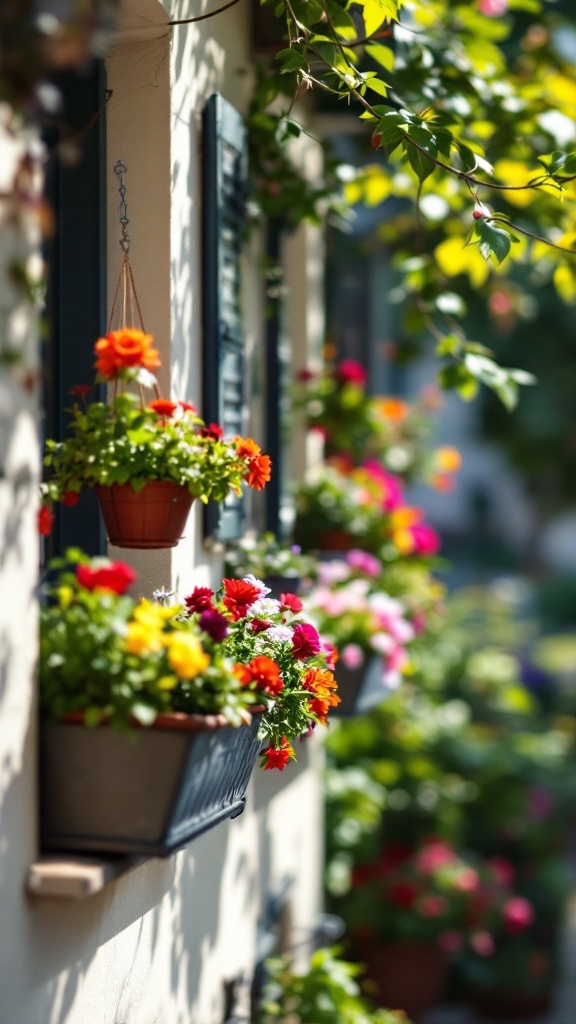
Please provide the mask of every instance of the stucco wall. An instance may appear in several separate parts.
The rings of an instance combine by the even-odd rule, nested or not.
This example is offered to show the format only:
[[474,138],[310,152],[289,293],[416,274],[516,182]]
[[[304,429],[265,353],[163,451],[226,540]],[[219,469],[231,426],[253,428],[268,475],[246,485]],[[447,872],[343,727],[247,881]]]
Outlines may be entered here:
[[[252,975],[259,918],[263,917],[269,896],[288,884],[294,943],[306,943],[320,910],[322,745],[319,737],[298,744],[298,764],[280,773],[255,774],[249,789],[247,808],[240,818],[222,824],[171,859],[148,861],[94,897],[81,901],[34,898],[24,894],[27,866],[37,856],[36,745],[34,698],[35,620],[34,591],[38,549],[33,495],[37,464],[33,403],[26,391],[13,391],[10,443],[10,474],[0,481],[0,800],[0,1024],[222,1024],[225,981]],[[163,356],[163,392],[198,401],[200,397],[200,247],[199,116],[204,99],[217,88],[242,110],[249,85],[237,70],[249,67],[248,0],[244,0],[223,17],[171,32],[152,28],[165,17],[159,4],[132,2],[132,15],[109,61],[108,146],[109,290],[119,269],[116,160],[125,162],[133,265],[147,329],[154,334]],[[195,583],[216,580],[221,568],[221,553],[202,549],[197,513],[193,512],[185,540],[174,551],[153,553],[113,552],[137,566],[143,593],[162,583],[184,593]],[[249,349],[258,356],[258,268],[248,262]],[[306,258],[312,280],[318,276],[320,258],[302,237],[287,260]],[[318,340],[319,288],[308,316]],[[299,328],[299,357],[306,347],[308,326]],[[179,4],[176,16],[185,17],[193,5]],[[307,304],[301,281],[298,296],[300,305]]]

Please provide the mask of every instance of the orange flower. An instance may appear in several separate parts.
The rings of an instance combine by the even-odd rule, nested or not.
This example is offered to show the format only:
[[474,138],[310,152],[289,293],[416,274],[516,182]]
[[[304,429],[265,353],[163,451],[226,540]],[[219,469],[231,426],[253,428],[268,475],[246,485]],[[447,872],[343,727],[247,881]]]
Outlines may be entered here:
[[438,448],[435,453],[435,462],[439,469],[445,473],[452,473],[456,472],[461,468],[462,458],[458,449],[452,446],[445,445]]
[[401,530],[408,529],[416,523],[420,522],[422,515],[420,509],[404,506],[392,511],[390,515],[391,525],[393,530]]
[[316,694],[323,694],[328,692],[337,688],[337,683],[332,672],[327,670],[323,670],[318,668],[311,668],[306,671],[302,680],[302,687]]
[[169,417],[173,416],[179,404],[165,399],[155,399],[149,403],[148,408],[152,410],[162,417]]
[[430,479],[430,485],[436,490],[442,493],[446,493],[452,491],[455,485],[451,476],[446,473],[433,473]]
[[395,423],[400,423],[404,421],[408,414],[408,405],[400,399],[393,397],[385,397],[380,400],[378,404],[380,410],[383,416]]
[[257,490],[262,490],[271,477],[271,458],[267,455],[260,455],[251,459],[250,458],[248,474],[246,479],[249,486]]
[[271,695],[276,695],[285,687],[281,676],[279,666],[269,657],[262,655],[254,658],[246,665],[236,665],[234,669],[235,674],[242,685],[247,685],[252,682],[260,689]]
[[237,435],[234,439],[237,453],[242,458],[252,459],[261,455],[261,448],[253,439],[249,438],[244,439]]
[[98,373],[108,380],[117,377],[123,369],[141,367],[153,372],[160,364],[158,351],[152,347],[153,337],[135,328],[124,328],[120,330],[110,332],[96,342],[94,351],[97,357],[95,366]]

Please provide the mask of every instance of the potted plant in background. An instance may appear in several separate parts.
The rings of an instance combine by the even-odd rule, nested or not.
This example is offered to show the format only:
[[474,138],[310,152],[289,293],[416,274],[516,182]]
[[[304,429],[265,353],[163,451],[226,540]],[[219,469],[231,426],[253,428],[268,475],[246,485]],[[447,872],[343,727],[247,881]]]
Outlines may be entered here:
[[339,955],[341,950],[324,948],[316,951],[312,956],[307,970],[296,970],[290,957],[272,958],[265,962],[266,983],[261,1007],[256,1019],[257,1024],[343,1024],[411,1024],[402,1010],[375,1009],[363,994],[357,979],[362,972],[361,966],[342,960]]
[[[123,547],[156,548],[176,546],[183,531],[193,499],[224,501],[230,492],[240,493],[243,484],[261,490],[270,478],[270,459],[251,438],[224,438],[220,425],[203,423],[190,403],[165,400],[159,396],[154,371],[161,365],[151,336],[134,327],[110,332],[95,343],[97,380],[109,383],[114,390],[110,403],[87,401],[92,388],[80,385],[73,389],[77,400],[73,407],[69,436],[62,442],[47,440],[45,463],[51,473],[43,488],[45,502],[60,501],[69,506],[76,504],[84,487],[95,488],[111,543]],[[154,387],[155,398],[146,405],[143,388]],[[136,386],[137,394],[126,390],[129,382]]]
[[294,756],[292,741],[318,722],[325,722],[331,706],[337,703],[335,684],[315,632],[290,601],[264,603],[266,588],[257,582],[225,580],[221,602],[206,588],[196,588],[185,604],[168,606],[145,600],[135,601],[126,592],[135,577],[130,567],[70,551],[66,562],[52,565],[60,574],[47,588],[47,600],[41,609],[40,702],[42,715],[41,792],[43,846],[48,848],[166,855],[225,818],[241,812],[252,768],[263,746],[262,767],[283,769]]
[[349,927],[356,957],[365,963],[368,975],[378,988],[381,1004],[399,1006],[416,1019],[439,1001],[447,985],[451,960],[469,948],[481,957],[491,957],[496,945],[495,936],[505,930],[512,917],[521,932],[533,919],[534,913],[529,901],[516,895],[497,862],[484,861],[458,851],[446,840],[431,838],[412,848],[395,842],[385,845],[377,859],[357,865],[351,875],[350,888],[339,902],[339,910]]
[[303,554],[300,546],[281,542],[269,531],[256,538],[244,538],[226,550],[226,573],[242,578],[251,574],[262,580],[270,590],[273,597],[279,597],[282,592],[289,591],[298,595],[303,581],[313,577],[316,571],[316,562],[311,556]]

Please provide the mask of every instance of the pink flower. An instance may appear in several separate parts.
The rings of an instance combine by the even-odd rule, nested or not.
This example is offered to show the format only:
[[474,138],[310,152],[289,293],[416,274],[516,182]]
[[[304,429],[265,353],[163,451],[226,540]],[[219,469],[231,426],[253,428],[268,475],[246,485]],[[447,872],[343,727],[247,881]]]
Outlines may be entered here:
[[506,14],[509,6],[509,0],[479,0],[478,5],[478,10],[487,17],[498,17]]
[[476,891],[479,886],[479,878],[478,873],[472,868],[466,867],[459,871],[454,880],[453,885],[456,890],[468,893]]
[[410,528],[414,544],[414,549],[415,553],[423,555],[432,555],[438,553],[440,546],[440,539],[436,531],[426,523],[415,523]]
[[341,649],[341,659],[343,663],[347,668],[354,669],[362,665],[364,661],[364,654],[360,646],[351,642]]
[[435,840],[426,844],[418,854],[416,861],[416,867],[423,875],[431,874],[439,868],[453,864],[456,858],[452,849],[445,843],[440,840]]
[[280,593],[280,602],[283,610],[297,613],[302,610],[303,604],[301,600],[297,595],[290,593]]
[[378,482],[382,490],[382,508],[386,511],[391,511],[402,506],[404,502],[404,496],[401,482],[398,477],[388,472],[378,461],[370,459],[363,462],[362,467],[372,478]]
[[189,615],[194,613],[203,611],[212,607],[212,599],[214,596],[214,591],[208,587],[198,587],[197,585],[188,597],[184,597],[184,601]]
[[494,875],[498,883],[504,886],[509,886],[513,884],[514,880],[514,871],[511,864],[506,858],[499,856],[493,856],[488,862],[489,867],[491,867]]
[[299,623],[294,627],[292,641],[292,650],[295,660],[304,661],[320,652],[320,637],[315,627],[308,623]]
[[379,559],[367,552],[357,549],[353,549],[347,554],[346,561],[350,567],[359,571],[370,577],[378,576],[382,569],[382,564]]
[[470,939],[470,944],[473,950],[480,956],[489,956],[494,952],[495,944],[493,937],[487,931],[478,931],[473,934]]
[[511,933],[516,933],[524,931],[534,920],[534,911],[530,902],[522,897],[514,897],[505,904],[503,913],[504,917],[504,924],[507,931]]

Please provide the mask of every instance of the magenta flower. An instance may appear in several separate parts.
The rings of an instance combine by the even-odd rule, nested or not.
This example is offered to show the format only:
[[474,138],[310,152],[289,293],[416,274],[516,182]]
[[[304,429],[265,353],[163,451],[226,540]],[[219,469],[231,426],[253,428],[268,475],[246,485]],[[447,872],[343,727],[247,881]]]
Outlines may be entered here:
[[198,623],[201,629],[209,635],[214,642],[221,642],[227,636],[229,623],[225,616],[213,608],[208,608],[202,612],[199,618]]
[[293,628],[292,643],[292,648],[293,654],[296,660],[304,661],[320,652],[321,646],[319,634],[315,627],[307,623],[299,623]]
[[503,913],[504,917],[504,924],[507,931],[511,933],[516,933],[524,931],[534,920],[534,911],[530,902],[522,897],[513,897],[505,904]]
[[346,555],[346,561],[350,567],[359,571],[370,577],[374,577],[378,576],[382,569],[382,564],[379,559],[367,552],[357,549],[353,549]]
[[425,523],[415,523],[410,529],[414,544],[414,549],[415,553],[423,555],[432,555],[437,553],[440,547],[440,538],[434,529]]
[[212,607],[212,599],[214,596],[214,591],[208,587],[198,587],[197,585],[188,597],[185,597],[184,601],[189,615],[194,613],[203,611]]
[[340,362],[335,370],[335,376],[343,383],[352,383],[362,387],[366,383],[367,377],[366,371],[362,365],[356,361],[347,359]]

